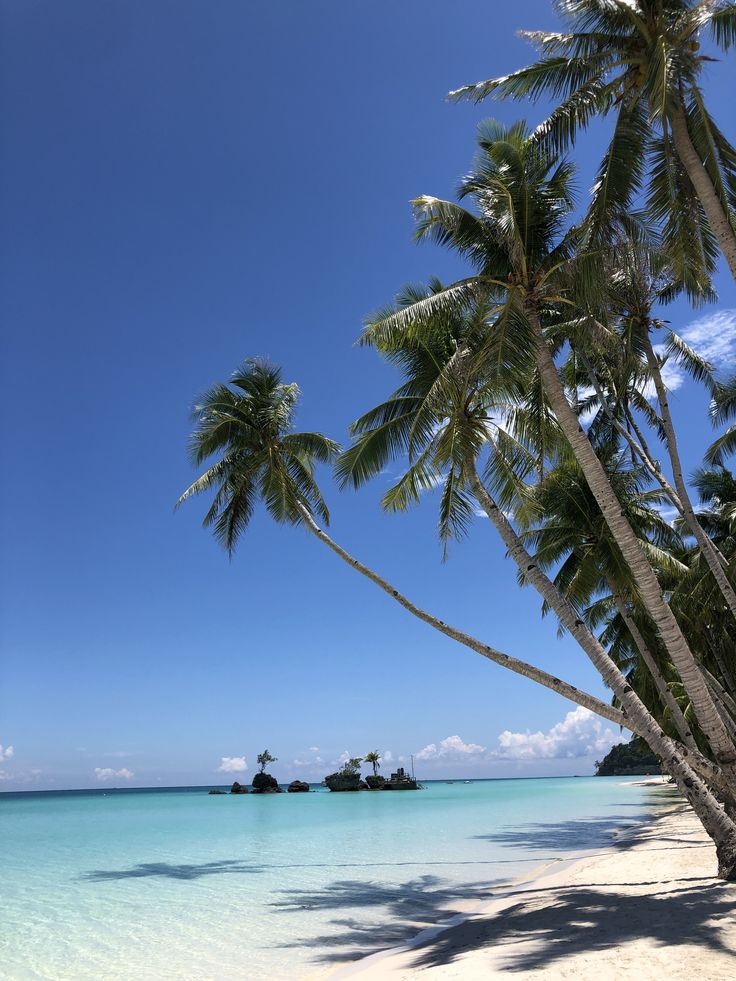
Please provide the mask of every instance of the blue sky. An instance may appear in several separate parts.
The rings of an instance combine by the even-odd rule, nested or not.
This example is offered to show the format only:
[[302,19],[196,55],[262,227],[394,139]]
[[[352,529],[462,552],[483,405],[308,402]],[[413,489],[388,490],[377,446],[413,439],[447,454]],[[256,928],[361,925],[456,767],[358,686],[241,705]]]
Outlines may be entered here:
[[[363,319],[407,281],[458,275],[462,267],[441,250],[413,245],[409,199],[425,192],[448,197],[472,159],[475,126],[483,116],[540,118],[544,107],[447,104],[443,95],[460,84],[515,69],[531,57],[514,30],[555,24],[548,0],[514,4],[405,0],[281,2],[156,0],[148,3],[3,0],[0,51],[3,341],[4,473],[0,494],[3,550],[0,718],[0,772],[4,789],[226,782],[252,773],[256,753],[267,745],[278,758],[277,776],[320,778],[343,753],[419,754],[422,776],[584,773],[617,734],[558,697],[487,663],[415,621],[300,530],[280,528],[259,514],[232,563],[200,526],[204,501],[173,514],[173,502],[194,476],[184,453],[193,399],[248,356],[269,356],[304,390],[298,424],[344,441],[348,423],[388,391],[395,379],[374,353],[354,346]],[[358,493],[339,493],[327,472],[321,476],[337,539],[427,607],[500,648],[607,697],[581,653],[540,616],[535,593],[521,590],[486,520],[442,564],[432,499],[409,515],[382,515],[380,482]],[[722,275],[719,303],[694,313],[680,302],[667,315],[728,367],[736,349],[736,289]],[[704,393],[673,377],[673,401],[689,466],[695,466],[710,435]],[[714,113],[728,134],[734,131],[732,62],[709,65],[707,91]],[[606,128],[598,125],[577,146],[581,195],[589,186]]]

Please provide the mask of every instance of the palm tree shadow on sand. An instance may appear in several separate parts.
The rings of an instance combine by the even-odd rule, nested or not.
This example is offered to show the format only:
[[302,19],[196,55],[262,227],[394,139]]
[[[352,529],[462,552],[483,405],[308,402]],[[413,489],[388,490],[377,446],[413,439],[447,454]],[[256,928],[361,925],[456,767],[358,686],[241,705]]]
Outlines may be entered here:
[[[691,879],[669,880],[684,883],[680,888],[639,896],[602,890],[585,885],[560,889],[538,889],[525,892],[523,901],[485,917],[477,916],[440,933],[417,946],[411,966],[421,969],[450,964],[462,953],[486,949],[502,956],[502,969],[511,972],[540,970],[577,953],[590,954],[643,939],[665,946],[688,944],[734,955],[736,951],[725,946],[719,935],[718,920],[732,917],[736,909],[736,890],[728,885],[695,877]],[[519,943],[530,941],[531,945],[520,950]]]
[[[361,911],[360,915],[344,916],[330,920],[331,926],[339,928],[335,932],[297,939],[283,946],[295,948],[309,947],[318,949],[317,962],[347,962],[409,941],[424,929],[440,926],[453,917],[492,897],[493,891],[509,880],[503,878],[470,885],[451,882],[435,875],[423,875],[402,883],[367,882],[358,880],[337,880],[319,891],[291,890],[273,905],[281,911]],[[501,829],[497,832],[476,837],[516,849],[522,848],[545,853],[528,860],[533,867],[547,858],[552,860],[573,850],[588,850],[609,844],[614,832],[631,819],[629,815],[612,814],[603,819],[573,820],[551,824],[532,824]],[[635,834],[628,836],[617,839],[622,848],[635,843]],[[488,863],[502,865],[505,860],[497,859]],[[632,830],[639,826],[639,821],[631,823]]]
[[323,889],[314,891],[294,889],[284,893],[284,898],[271,904],[283,912],[356,910],[356,916],[344,916],[330,920],[331,925],[339,928],[337,932],[297,939],[281,946],[288,948],[316,948],[321,953],[314,959],[319,962],[347,962],[406,942],[424,929],[451,919],[464,909],[489,898],[492,889],[504,880],[488,881],[468,885],[449,882],[429,873],[401,883],[368,882],[357,880],[337,880]]
[[[505,909],[449,923],[452,917],[502,893],[505,879],[464,886],[427,874],[399,884],[338,880],[320,891],[292,890],[273,906],[283,911],[355,911],[355,915],[329,920],[336,932],[295,940],[286,947],[310,947],[318,951],[314,959],[318,963],[348,962],[408,942],[428,927],[440,930],[415,946],[412,966],[420,969],[452,963],[462,952],[487,948],[503,952],[505,971],[536,970],[579,951],[590,952],[647,938],[663,945],[689,943],[734,954],[719,939],[718,920],[736,913],[736,887],[695,876],[662,882],[663,891],[639,896],[613,891],[623,886],[613,882],[603,890],[590,883],[567,888],[538,886],[524,887],[520,901]],[[622,835],[612,836],[622,825],[623,816],[616,814],[606,818],[520,826],[477,837],[513,848],[532,848],[552,859],[573,849],[590,850],[604,846],[622,850],[631,848],[647,836],[647,826],[635,823]],[[666,835],[648,848],[699,847],[690,839]],[[518,948],[522,941],[537,941],[532,950]],[[639,886],[655,886],[661,883],[641,881]]]

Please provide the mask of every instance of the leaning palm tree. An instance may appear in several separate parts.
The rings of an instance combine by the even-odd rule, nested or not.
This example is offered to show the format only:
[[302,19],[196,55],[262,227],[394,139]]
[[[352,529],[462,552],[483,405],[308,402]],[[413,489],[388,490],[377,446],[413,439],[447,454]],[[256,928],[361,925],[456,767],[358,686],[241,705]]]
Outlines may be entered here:
[[371,765],[373,769],[373,775],[377,776],[377,771],[380,767],[380,763],[381,757],[379,751],[371,751],[364,756],[363,761]]
[[[508,128],[491,121],[482,125],[479,140],[481,151],[474,171],[461,185],[460,196],[473,198],[477,209],[473,213],[452,202],[425,196],[415,202],[419,218],[418,235],[450,246],[473,264],[472,275],[370,324],[363,339],[382,347],[399,347],[407,338],[422,342],[438,316],[460,313],[483,303],[490,307],[486,337],[473,352],[461,345],[443,373],[443,385],[450,391],[464,377],[473,379],[488,369],[489,351],[498,350],[498,337],[507,337],[517,356],[533,360],[546,397],[594,495],[614,539],[630,569],[642,601],[659,632],[663,646],[679,672],[691,698],[701,726],[732,788],[736,786],[736,752],[730,735],[674,615],[664,599],[657,577],[624,513],[604,469],[569,402],[555,364],[554,349],[565,339],[563,312],[575,305],[575,289],[590,285],[575,279],[575,250],[580,241],[580,229],[566,228],[572,206],[571,167],[543,150],[528,136],[523,122]],[[443,452],[469,460],[480,437],[478,428],[464,423]],[[645,726],[648,716],[644,706],[627,692],[626,709]],[[650,745],[669,760],[672,750],[659,729],[651,734]],[[702,818],[713,829],[712,799],[707,793]],[[611,667],[601,659],[597,665],[606,678]],[[686,793],[689,780],[680,773],[678,783]],[[464,369],[469,353],[476,363],[469,372]],[[673,776],[683,760],[671,757]],[[456,417],[463,412],[461,401],[454,399]],[[487,514],[496,513],[491,500]]]
[[[460,198],[472,198],[477,209],[472,212],[450,201],[424,196],[414,201],[418,216],[418,237],[448,246],[470,261],[473,274],[370,325],[364,336],[368,342],[395,346],[408,336],[422,337],[423,331],[433,329],[433,317],[487,303],[492,311],[486,341],[478,348],[477,359],[484,366],[497,355],[500,342],[518,358],[533,360],[547,401],[589,484],[613,536],[633,576],[641,599],[660,635],[662,644],[686,687],[701,726],[718,761],[736,789],[736,750],[677,620],[663,597],[658,579],[624,513],[600,461],[568,399],[553,356],[564,340],[571,307],[577,314],[586,298],[575,293],[594,290],[596,284],[576,274],[576,250],[581,240],[581,229],[570,225],[572,166],[539,147],[521,122],[508,127],[489,120],[480,126],[480,150],[474,171],[461,183]],[[465,353],[462,349],[450,363],[453,370]]]
[[707,270],[713,263],[715,239],[736,278],[736,233],[734,221],[736,198],[736,150],[721,132],[707,108],[700,83],[704,65],[709,59],[700,46],[701,35],[708,28],[716,44],[727,50],[736,40],[736,3],[718,0],[557,0],[555,7],[566,23],[563,32],[521,31],[540,51],[542,59],[513,73],[460,88],[450,96],[480,101],[488,96],[536,99],[547,94],[562,101],[538,128],[534,137],[547,146],[564,150],[596,116],[615,115],[614,132],[599,170],[590,208],[591,229],[604,234],[610,220],[629,211],[649,170],[648,211],[662,225],[670,253],[677,258],[682,281],[697,293],[697,270]]
[[[572,350],[584,360],[597,395],[617,431],[629,444],[654,479],[660,484],[691,533],[733,616],[736,621],[736,592],[729,579],[726,560],[701,526],[695,512],[685,478],[662,369],[664,363],[673,361],[710,389],[714,388],[712,366],[689,347],[656,313],[656,304],[663,298],[671,297],[675,291],[669,259],[661,251],[625,237],[616,237],[613,251],[605,265],[607,286],[606,297],[609,317],[615,324],[617,346],[608,345],[604,358],[596,357],[595,347],[587,357],[585,348],[590,346],[590,337],[583,334]],[[641,390],[648,385],[654,386],[660,416],[654,413],[655,431],[663,437],[669,458],[674,482],[672,487],[655,460],[631,412],[630,400],[634,394],[638,396],[636,407],[650,421],[653,414]],[[652,340],[655,331],[662,334],[664,354],[657,353]],[[633,391],[621,379],[621,368],[628,372]],[[621,412],[624,424],[613,415]]]
[[[530,489],[519,511],[525,545],[534,548],[533,559],[545,571],[554,570],[554,583],[564,595],[584,611],[584,617],[591,626],[618,621],[619,635],[615,638],[618,651],[625,643],[628,666],[632,667],[632,651],[645,665],[636,675],[646,685],[652,684],[671,720],[679,739],[691,750],[698,750],[695,738],[665,676],[668,671],[658,660],[656,634],[640,603],[628,569],[621,557],[599,508],[576,462],[568,457],[561,459],[545,479]],[[614,441],[599,451],[627,518],[639,537],[643,548],[659,571],[664,567],[671,576],[688,571],[673,555],[680,543],[679,537],[658,511],[666,499],[660,490],[647,490],[644,468],[627,466]],[[635,685],[635,689],[646,703],[643,691]],[[622,668],[611,646],[609,652]]]
[[420,608],[388,581],[343,549],[318,525],[318,518],[327,524],[330,516],[314,476],[315,463],[331,461],[338,449],[337,444],[317,432],[294,432],[293,417],[299,394],[298,385],[282,383],[280,371],[262,361],[249,360],[233,374],[230,385],[218,384],[208,391],[193,410],[197,426],[191,438],[191,457],[196,466],[217,458],[180,496],[177,507],[192,496],[208,493],[214,497],[204,517],[203,526],[212,528],[216,538],[231,555],[253,516],[260,499],[275,521],[304,527],[346,563],[375,584],[403,608],[444,635],[517,674],[534,681],[620,725],[632,727],[623,712],[540,669],[500,651]]
[[[588,627],[576,607],[564,597],[536,563],[478,474],[477,457],[485,447],[489,457],[484,469],[485,477],[511,501],[521,486],[507,450],[518,450],[518,442],[498,424],[499,395],[507,399],[524,385],[523,359],[515,364],[513,349],[488,330],[488,308],[471,307],[466,317],[441,307],[422,323],[421,337],[391,329],[384,337],[381,328],[403,310],[413,310],[444,291],[436,281],[426,291],[412,286],[400,295],[398,308],[388,309],[369,322],[365,337],[374,341],[388,359],[401,367],[405,377],[398,391],[352,425],[355,442],[337,461],[337,473],[342,483],[357,486],[380,471],[389,459],[407,453],[410,465],[397,484],[384,495],[384,506],[397,511],[419,500],[421,493],[441,481],[439,529],[443,538],[464,531],[472,494],[494,525],[524,578],[531,582],[593,662],[641,733],[662,757],[666,769],[677,777],[685,755],[695,764],[699,754],[693,741],[678,746],[667,738]],[[718,783],[732,805],[732,793],[706,763],[704,775]],[[527,437],[531,428],[523,426],[507,406],[506,421]],[[496,343],[495,368],[487,365],[488,344]],[[505,454],[499,447],[503,434]]]

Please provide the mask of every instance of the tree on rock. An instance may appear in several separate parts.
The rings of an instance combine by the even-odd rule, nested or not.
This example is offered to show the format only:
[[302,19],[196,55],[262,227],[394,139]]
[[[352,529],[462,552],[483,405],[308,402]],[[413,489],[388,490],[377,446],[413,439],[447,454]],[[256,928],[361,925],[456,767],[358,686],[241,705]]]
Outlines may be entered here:
[[277,762],[278,758],[272,756],[267,749],[257,755],[257,761],[260,766],[260,773],[264,773],[268,764]]

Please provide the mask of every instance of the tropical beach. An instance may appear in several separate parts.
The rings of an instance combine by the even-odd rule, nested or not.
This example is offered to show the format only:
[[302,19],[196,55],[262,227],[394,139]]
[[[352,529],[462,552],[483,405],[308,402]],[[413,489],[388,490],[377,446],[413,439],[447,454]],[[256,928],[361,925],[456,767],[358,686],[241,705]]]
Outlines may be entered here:
[[147,4],[0,0],[3,199],[1,380],[6,397],[6,466],[0,489],[0,829],[3,841],[0,973],[11,981],[412,978],[730,978],[736,959],[736,121],[733,101],[736,4],[728,0],[555,0],[371,3],[160,0]]
[[434,782],[418,793],[334,794],[315,784],[309,794],[211,797],[203,788],[14,795],[0,802],[6,856],[4,860],[3,970],[12,978],[242,977],[247,978],[328,976],[343,964],[413,939],[421,930],[493,902],[493,895],[508,883],[566,866],[568,858],[604,850],[621,830],[642,829],[659,806],[656,792],[629,778],[607,778]]
[[360,979],[469,978],[512,976],[523,978],[609,978],[628,972],[642,978],[690,978],[697,973],[715,981],[732,978],[736,944],[736,886],[714,884],[711,874],[713,848],[689,811],[668,794],[659,804],[654,822],[617,834],[614,843],[593,856],[551,865],[530,879],[520,881],[461,917],[456,925],[425,931],[403,949],[374,955],[330,976],[336,980],[355,977]]

